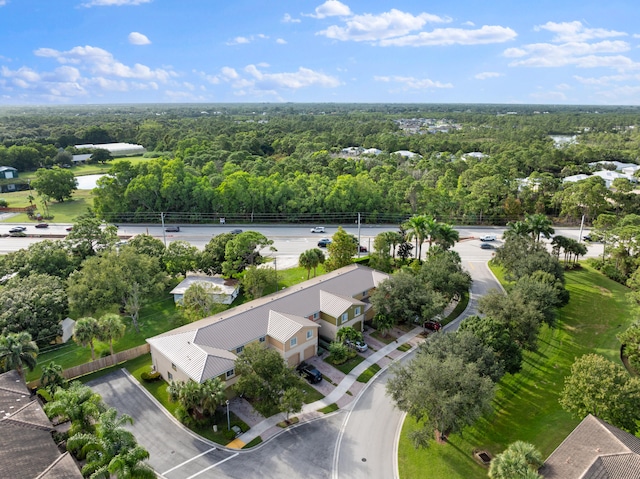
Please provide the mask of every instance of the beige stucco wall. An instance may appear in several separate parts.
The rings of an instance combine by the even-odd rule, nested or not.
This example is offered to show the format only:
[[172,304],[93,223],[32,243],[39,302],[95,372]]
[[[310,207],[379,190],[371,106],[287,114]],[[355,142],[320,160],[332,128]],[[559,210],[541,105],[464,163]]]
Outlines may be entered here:
[[[161,375],[165,381],[170,382],[172,380],[178,382],[184,382],[188,381],[189,377],[185,372],[178,368],[174,369],[172,367],[172,362],[158,351],[152,344],[150,350],[152,357],[152,363],[156,371],[160,372]],[[169,378],[168,373],[172,373],[172,379]]]

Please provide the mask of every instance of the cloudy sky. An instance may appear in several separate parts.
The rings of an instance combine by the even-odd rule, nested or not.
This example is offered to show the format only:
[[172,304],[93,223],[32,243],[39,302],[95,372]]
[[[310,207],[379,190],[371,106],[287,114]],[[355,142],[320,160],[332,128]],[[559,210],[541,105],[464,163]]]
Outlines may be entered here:
[[195,102],[368,102],[609,104],[640,105],[640,8],[636,0],[458,0],[447,2],[416,0],[276,0],[0,0],[0,105]]

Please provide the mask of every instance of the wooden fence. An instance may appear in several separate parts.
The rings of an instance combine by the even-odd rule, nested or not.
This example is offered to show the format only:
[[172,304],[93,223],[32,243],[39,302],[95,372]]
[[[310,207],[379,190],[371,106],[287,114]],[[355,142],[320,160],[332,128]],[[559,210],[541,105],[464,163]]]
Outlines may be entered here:
[[[70,380],[117,364],[121,362],[135,358],[150,352],[150,345],[146,343],[137,347],[116,353],[112,357],[111,355],[97,359],[93,361],[86,363],[64,370],[62,374],[65,378]],[[40,384],[40,380],[38,379],[28,383],[28,388],[37,388]]]

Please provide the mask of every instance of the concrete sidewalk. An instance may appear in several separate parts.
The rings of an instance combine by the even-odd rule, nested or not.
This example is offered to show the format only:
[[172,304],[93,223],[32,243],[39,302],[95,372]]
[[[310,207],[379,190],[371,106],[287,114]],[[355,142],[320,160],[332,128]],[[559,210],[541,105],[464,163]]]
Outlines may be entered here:
[[[399,345],[407,343],[422,333],[423,329],[420,327],[416,327],[393,342],[383,347],[365,359],[346,375],[330,394],[315,402],[304,405],[301,412],[296,415],[300,422],[305,422],[324,415],[319,410],[337,402],[345,395],[356,381],[359,376],[372,365],[378,362],[386,356],[398,348]],[[248,431],[226,446],[232,448],[241,448],[248,443],[257,437],[263,435],[272,428],[278,428],[277,424],[285,420],[285,413],[280,413],[266,419],[255,425]]]

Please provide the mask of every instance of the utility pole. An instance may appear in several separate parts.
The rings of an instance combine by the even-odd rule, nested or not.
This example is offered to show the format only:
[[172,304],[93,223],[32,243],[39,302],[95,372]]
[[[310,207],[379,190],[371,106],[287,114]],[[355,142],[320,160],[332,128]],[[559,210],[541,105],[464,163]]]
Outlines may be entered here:
[[582,215],[580,228],[579,235],[579,242],[582,242],[583,240],[583,229],[584,225],[585,215]]
[[358,213],[358,217],[357,221],[358,227],[358,243],[357,248],[358,254],[358,258],[360,258],[360,242],[361,238],[360,234],[361,220],[361,215],[362,214]]
[[166,234],[164,222],[164,212],[161,212],[161,222],[162,226],[163,238],[165,249],[167,245],[166,240]]

